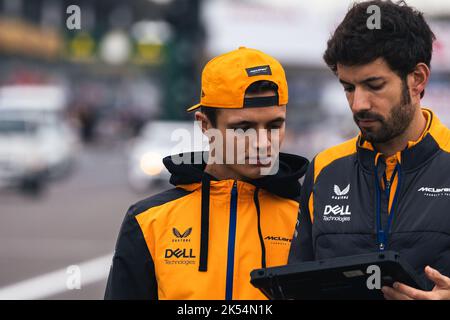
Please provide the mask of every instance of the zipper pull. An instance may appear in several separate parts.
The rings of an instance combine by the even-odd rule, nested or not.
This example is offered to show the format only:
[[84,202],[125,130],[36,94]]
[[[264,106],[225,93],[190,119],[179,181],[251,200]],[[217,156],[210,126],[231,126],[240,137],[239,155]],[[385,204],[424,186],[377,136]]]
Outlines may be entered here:
[[378,237],[379,249],[380,251],[384,251],[385,249],[386,237],[384,231],[385,230],[379,230],[378,233]]
[[233,195],[237,194],[237,181],[235,180],[232,187],[232,193]]

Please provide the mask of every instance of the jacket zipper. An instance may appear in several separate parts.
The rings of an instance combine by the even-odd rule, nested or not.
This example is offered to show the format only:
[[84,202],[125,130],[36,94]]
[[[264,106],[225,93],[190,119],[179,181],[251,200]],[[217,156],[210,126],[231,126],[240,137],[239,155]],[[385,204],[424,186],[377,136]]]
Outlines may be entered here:
[[[388,218],[389,216],[389,209],[390,193],[391,189],[390,188],[390,182],[388,179],[386,182],[385,189],[385,193],[387,200],[387,206]],[[379,249],[380,251],[384,251],[386,246],[386,239],[387,241],[386,235],[384,230],[380,230],[382,231],[382,241],[379,245]],[[382,220],[380,216],[380,224]]]
[[236,236],[237,212],[237,181],[234,181],[233,186],[231,191],[230,210],[229,235],[228,233],[228,246],[226,282],[225,300],[232,300],[233,287],[234,269],[235,240]]

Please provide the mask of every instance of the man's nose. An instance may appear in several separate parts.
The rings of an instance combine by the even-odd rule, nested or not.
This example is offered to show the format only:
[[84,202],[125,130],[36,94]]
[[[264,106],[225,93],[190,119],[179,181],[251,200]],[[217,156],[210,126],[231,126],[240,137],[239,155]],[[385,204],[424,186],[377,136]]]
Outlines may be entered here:
[[270,147],[271,142],[270,141],[267,130],[265,129],[259,129],[258,132],[257,137],[256,141],[257,139],[256,145],[252,146],[256,149],[259,150],[268,150]]
[[356,87],[353,93],[353,97],[351,98],[350,105],[351,108],[353,113],[357,113],[362,111],[366,111],[370,109],[370,104],[368,94],[364,89]]

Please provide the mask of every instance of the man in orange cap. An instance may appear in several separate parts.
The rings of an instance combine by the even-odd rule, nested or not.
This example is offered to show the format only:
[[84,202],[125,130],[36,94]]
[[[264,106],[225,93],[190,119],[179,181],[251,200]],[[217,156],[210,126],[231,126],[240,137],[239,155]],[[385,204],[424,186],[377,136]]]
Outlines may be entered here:
[[[110,299],[265,299],[264,295],[250,284],[250,273],[253,269],[286,264],[291,240],[295,228],[299,207],[298,198],[301,187],[298,180],[302,177],[309,162],[302,157],[278,152],[284,137],[288,89],[284,70],[279,62],[261,51],[242,47],[217,57],[208,62],[202,73],[202,91],[200,103],[187,110],[196,110],[195,117],[200,124],[204,133],[211,138],[209,153],[189,153],[165,158],[163,162],[172,175],[170,180],[174,188],[141,201],[131,207],[126,215],[118,238],[105,296]],[[240,142],[243,147],[241,151],[234,152]],[[258,133],[256,139],[251,139],[251,132]]]

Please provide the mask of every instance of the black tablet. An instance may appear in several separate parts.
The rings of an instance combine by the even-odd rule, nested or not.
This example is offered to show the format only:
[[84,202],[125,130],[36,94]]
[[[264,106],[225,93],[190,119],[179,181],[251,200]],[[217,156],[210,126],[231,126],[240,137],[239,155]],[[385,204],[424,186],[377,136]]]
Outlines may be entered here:
[[412,267],[402,260],[399,253],[391,251],[384,252],[342,257],[269,268],[252,270],[251,275],[251,284],[259,289],[270,299],[312,299],[365,300],[384,299],[380,288],[385,285],[391,286],[395,281],[400,282],[421,290],[427,290],[426,285],[423,280],[417,275]]

